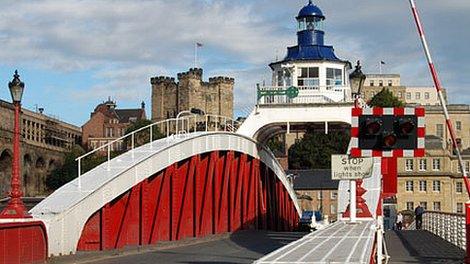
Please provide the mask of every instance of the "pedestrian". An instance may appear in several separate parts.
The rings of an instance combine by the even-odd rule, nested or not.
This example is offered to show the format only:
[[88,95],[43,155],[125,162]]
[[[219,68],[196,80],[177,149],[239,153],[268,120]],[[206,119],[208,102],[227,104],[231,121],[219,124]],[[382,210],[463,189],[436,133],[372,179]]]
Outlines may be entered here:
[[396,217],[396,229],[398,230],[402,230],[403,222],[403,214],[402,216],[401,212],[399,212]]
[[424,208],[419,205],[415,208],[415,215],[416,229],[419,230],[422,228],[422,216],[424,212]]

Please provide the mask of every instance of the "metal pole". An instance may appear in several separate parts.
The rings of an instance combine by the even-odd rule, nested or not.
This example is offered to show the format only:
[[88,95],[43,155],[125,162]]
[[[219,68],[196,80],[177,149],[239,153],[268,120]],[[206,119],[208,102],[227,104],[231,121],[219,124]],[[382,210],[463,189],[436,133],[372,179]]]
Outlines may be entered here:
[[[153,141],[153,125],[151,125],[150,128],[150,130],[149,143],[152,143]],[[152,148],[152,144],[150,144],[150,148]]]
[[208,132],[208,115],[206,115],[205,118],[205,131]]
[[10,199],[7,205],[0,214],[0,218],[28,218],[32,217],[28,214],[21,197],[24,195],[21,189],[20,170],[20,119],[21,105],[19,101],[14,101],[14,123],[13,146],[12,175],[11,176],[11,190],[9,194]]
[[110,168],[110,144],[108,144],[107,149],[107,169],[109,172]]
[[78,189],[81,190],[81,158],[79,158],[78,161]]
[[355,223],[357,222],[356,217],[356,181],[352,180],[350,180],[350,221],[351,223]]

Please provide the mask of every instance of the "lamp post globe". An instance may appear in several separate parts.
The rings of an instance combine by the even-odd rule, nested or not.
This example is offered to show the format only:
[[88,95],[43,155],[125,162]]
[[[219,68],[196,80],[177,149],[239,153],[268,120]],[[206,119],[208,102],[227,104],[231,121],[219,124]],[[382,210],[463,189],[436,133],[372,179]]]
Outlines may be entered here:
[[362,67],[359,60],[355,66],[355,70],[351,73],[349,77],[351,86],[351,91],[354,99],[358,99],[361,98],[361,94],[364,84],[366,77],[364,73],[362,71]]
[[21,198],[23,194],[21,186],[20,171],[20,123],[21,101],[25,85],[20,79],[17,71],[16,70],[13,79],[8,85],[12,97],[14,108],[14,120],[13,143],[13,157],[12,164],[11,187],[10,194],[9,192],[10,199],[6,207],[0,213],[0,218],[28,218],[32,217],[28,214]]
[[15,70],[15,72],[13,80],[8,84],[12,99],[14,103],[20,103],[21,101],[24,89],[24,83],[20,80],[19,76],[20,77],[17,70]]

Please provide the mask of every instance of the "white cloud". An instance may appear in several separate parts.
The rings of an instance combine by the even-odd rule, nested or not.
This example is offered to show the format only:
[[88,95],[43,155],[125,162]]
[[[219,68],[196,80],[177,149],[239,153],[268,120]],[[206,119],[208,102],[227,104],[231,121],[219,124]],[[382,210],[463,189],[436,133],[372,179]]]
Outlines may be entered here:
[[[244,109],[255,101],[254,89],[255,82],[270,81],[268,64],[279,49],[279,57],[284,56],[286,47],[296,43],[294,16],[306,1],[263,0],[255,1],[237,0],[233,1],[167,0],[156,1],[132,0],[111,1],[75,0],[66,1],[46,0],[42,1],[1,1],[0,7],[0,60],[3,65],[23,64],[63,72],[87,71],[95,72],[88,77],[96,83],[93,87],[83,87],[81,91],[69,91],[76,98],[83,100],[111,95],[123,100],[139,100],[150,97],[149,77],[157,75],[174,75],[192,65],[194,41],[204,42],[200,60],[208,75],[223,73],[236,78],[235,102],[236,109]],[[353,61],[361,59],[366,70],[370,72],[378,71],[377,63],[381,60],[388,62],[385,69],[389,72],[402,74],[403,82],[411,85],[430,84],[430,79],[407,1],[373,0],[317,0],[325,15],[326,43],[335,46],[336,53],[342,58]],[[470,39],[470,31],[464,29],[470,22],[470,2],[459,0],[430,0],[418,2],[435,59],[443,80],[454,102],[470,102],[470,94],[466,91],[470,86],[466,73],[470,71],[467,43]]]

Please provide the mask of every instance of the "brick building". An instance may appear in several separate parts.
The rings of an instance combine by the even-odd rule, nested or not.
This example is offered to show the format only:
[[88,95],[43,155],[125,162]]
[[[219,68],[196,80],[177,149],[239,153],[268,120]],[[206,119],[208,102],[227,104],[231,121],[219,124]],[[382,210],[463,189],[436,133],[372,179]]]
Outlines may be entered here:
[[[20,146],[21,150],[20,157],[21,170],[23,185],[22,185],[25,196],[33,196],[45,194],[46,190],[45,182],[48,175],[62,164],[66,153],[76,144],[80,144],[82,135],[80,127],[64,122],[56,118],[43,114],[43,110],[36,112],[23,108],[22,109],[20,125],[21,131]],[[12,160],[12,152],[13,148],[12,143],[14,124],[14,106],[8,102],[0,100],[0,198],[5,196],[10,187],[10,183]]]
[[176,117],[179,112],[195,108],[203,110],[206,114],[210,114],[233,117],[233,95],[234,79],[226,77],[210,77],[208,82],[203,81],[203,69],[195,68],[177,75],[178,81],[177,83],[174,78],[162,76],[151,78],[152,94],[152,121],[158,121]]
[[313,170],[291,170],[287,171],[288,176],[290,174],[294,175],[294,189],[297,195],[297,198],[300,204],[302,211],[318,211],[322,212],[322,215],[327,216],[330,221],[337,221],[337,205],[338,187],[339,181],[333,180],[331,178],[331,170],[327,169],[315,169]]
[[[141,108],[131,109],[116,109],[116,102],[109,99],[107,101],[97,105],[91,115],[89,120],[82,126],[83,135],[82,140],[82,145],[89,150],[95,149],[124,135],[127,128],[133,123],[140,120],[146,119],[145,105],[142,101]],[[110,151],[118,151],[124,149],[123,142],[118,142],[118,144],[112,146]]]

